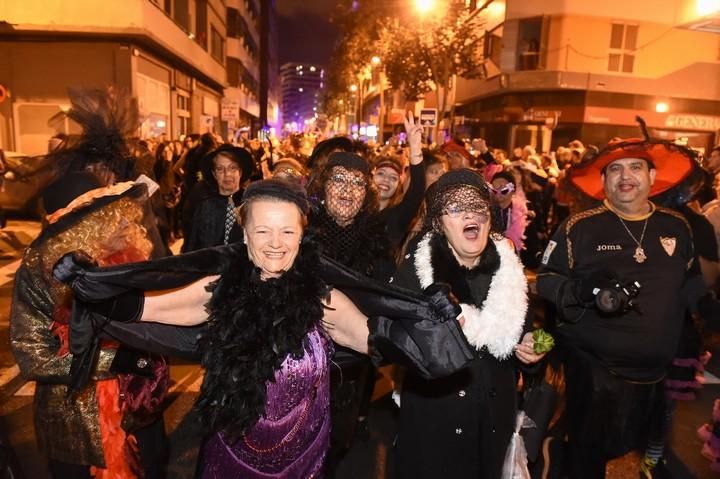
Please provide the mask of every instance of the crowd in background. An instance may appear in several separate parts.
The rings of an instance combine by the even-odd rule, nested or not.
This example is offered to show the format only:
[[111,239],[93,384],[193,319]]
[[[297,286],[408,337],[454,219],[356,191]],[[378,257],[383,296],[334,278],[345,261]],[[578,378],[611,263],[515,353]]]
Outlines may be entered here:
[[[464,177],[471,169],[486,182],[492,211],[463,210],[480,224],[482,218],[492,221],[492,232],[502,232],[527,270],[537,271],[552,236],[566,218],[593,205],[593,200],[581,194],[569,180],[570,169],[581,165],[599,150],[576,139],[550,152],[539,152],[531,144],[508,151],[488,145],[485,140],[452,137],[440,143],[427,144],[410,114],[405,134],[393,136],[383,143],[366,142],[343,136],[325,138],[294,133],[283,139],[258,140],[241,135],[232,144],[211,133],[186,135],[182,140],[148,139],[131,142],[132,175],[144,174],[158,184],[158,193],[151,196],[150,202],[165,255],[176,241],[183,239],[183,253],[243,241],[237,213],[249,184],[260,179],[280,178],[302,185],[313,207],[307,219],[324,255],[370,279],[390,282],[400,261],[422,252],[421,233],[428,233],[439,216],[453,217],[449,209],[433,211],[422,199],[437,197],[432,185],[458,186],[442,176],[456,169],[458,184],[475,179],[475,175]],[[332,441],[327,463],[329,476],[357,436],[367,436],[367,418],[376,372],[367,357],[339,346],[335,349],[331,379]],[[695,248],[709,296],[713,297],[720,272],[718,253],[720,222],[715,176],[720,174],[720,146],[708,151],[704,161],[705,187],[684,196],[682,204],[669,205],[684,215],[693,228]],[[703,361],[707,362],[696,318],[687,318],[678,353],[682,389],[674,399],[690,399],[687,389],[700,384]],[[699,433],[705,444],[702,454],[720,465],[720,413],[714,411],[719,424],[703,426]],[[129,173],[90,161],[82,169],[94,173],[104,185],[132,179]],[[667,436],[666,431],[649,444],[661,452],[645,451],[657,464]],[[51,139],[51,150],[57,153],[73,141],[62,136]],[[498,402],[514,404],[515,381]],[[713,301],[707,301],[703,319],[716,318]],[[500,427],[509,439],[513,425],[510,421]],[[501,466],[504,447],[499,457],[482,458]],[[467,391],[451,389],[453,399]],[[491,385],[501,384],[498,379],[487,381]],[[415,379],[414,387],[421,389],[422,383]],[[521,367],[510,375],[513,382]],[[667,411],[668,422],[672,416],[672,406]],[[485,301],[471,298],[480,307]],[[467,472],[473,468],[457,465]]]

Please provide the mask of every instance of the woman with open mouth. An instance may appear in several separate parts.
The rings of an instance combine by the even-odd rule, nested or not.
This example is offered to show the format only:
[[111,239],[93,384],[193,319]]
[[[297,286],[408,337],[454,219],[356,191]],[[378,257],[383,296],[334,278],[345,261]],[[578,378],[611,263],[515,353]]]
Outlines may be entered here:
[[501,478],[503,460],[515,426],[516,402],[517,360],[524,364],[536,363],[543,356],[534,353],[532,336],[526,323],[527,301],[527,281],[521,264],[510,241],[492,228],[490,188],[478,174],[466,168],[445,173],[428,189],[425,199],[427,211],[423,231],[411,242],[408,253],[395,274],[393,284],[420,292],[434,282],[447,283],[462,307],[460,318],[465,336],[477,354],[468,367],[443,379],[429,381],[408,370],[403,384],[400,405],[396,468],[397,478]]

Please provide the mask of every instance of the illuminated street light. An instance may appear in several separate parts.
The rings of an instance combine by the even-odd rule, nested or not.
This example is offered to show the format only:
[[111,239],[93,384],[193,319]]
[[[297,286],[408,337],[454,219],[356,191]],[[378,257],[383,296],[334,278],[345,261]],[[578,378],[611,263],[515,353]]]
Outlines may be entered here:
[[716,12],[720,12],[720,0],[697,0],[697,4],[696,8],[699,15],[702,16],[708,15]]
[[434,4],[434,0],[415,0],[415,8],[422,14],[424,14],[428,12],[433,8]]
[[352,84],[350,87],[350,91],[352,92],[356,92],[358,90],[358,86],[356,84]]
[[659,113],[665,113],[669,111],[669,105],[665,102],[657,102],[655,106],[655,111]]
[[381,60],[379,56],[373,56],[371,59],[371,61],[372,65],[376,66],[380,64]]

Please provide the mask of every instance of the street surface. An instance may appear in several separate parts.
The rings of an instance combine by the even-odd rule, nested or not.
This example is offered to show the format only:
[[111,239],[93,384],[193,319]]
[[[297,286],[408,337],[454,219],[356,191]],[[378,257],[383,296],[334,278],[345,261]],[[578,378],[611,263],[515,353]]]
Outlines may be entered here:
[[[0,232],[0,426],[8,436],[28,479],[44,479],[48,477],[43,456],[37,451],[32,416],[32,400],[35,383],[23,381],[10,352],[8,336],[8,320],[14,273],[19,264],[23,249],[39,233],[39,223],[31,221],[10,220],[7,228]],[[710,419],[713,399],[720,396],[720,382],[715,375],[720,376],[720,336],[714,335],[709,344],[714,356],[709,365],[708,381],[698,400],[679,404],[673,428],[669,466],[675,478],[711,478],[720,476],[709,469],[707,460],[700,456],[701,443],[696,434],[697,427]],[[189,411],[198,394],[203,374],[198,366],[174,361],[171,366],[172,387],[165,413],[165,424],[172,445],[167,478],[180,479],[193,477],[200,436],[197,419]],[[341,479],[382,479],[392,477],[392,446],[396,425],[396,409],[389,396],[389,382],[381,369],[369,418],[370,432],[368,440],[358,439],[351,450],[340,464],[335,477]],[[633,454],[609,464],[607,477],[614,479],[636,479],[638,475],[638,458]]]

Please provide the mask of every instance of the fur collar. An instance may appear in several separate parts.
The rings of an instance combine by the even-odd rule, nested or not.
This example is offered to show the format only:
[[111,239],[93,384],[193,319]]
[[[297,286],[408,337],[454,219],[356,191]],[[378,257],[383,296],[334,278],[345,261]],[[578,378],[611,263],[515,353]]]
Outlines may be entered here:
[[[460,302],[465,322],[463,330],[468,340],[476,349],[481,350],[486,347],[490,354],[499,359],[509,358],[519,341],[524,327],[527,310],[527,281],[521,263],[506,239],[492,240],[500,259],[500,264],[491,279],[486,299],[480,307],[466,302]],[[414,264],[417,276],[423,289],[445,278],[436,278],[433,250],[438,247],[430,242],[436,235],[430,231],[419,243],[415,252]]]

